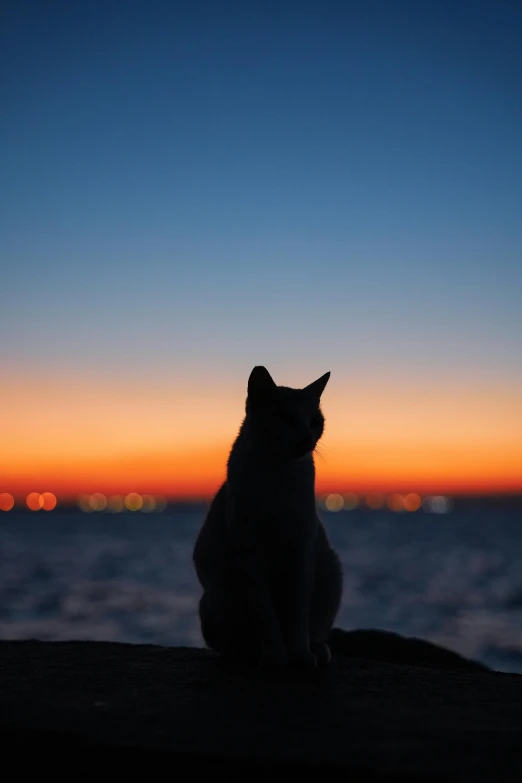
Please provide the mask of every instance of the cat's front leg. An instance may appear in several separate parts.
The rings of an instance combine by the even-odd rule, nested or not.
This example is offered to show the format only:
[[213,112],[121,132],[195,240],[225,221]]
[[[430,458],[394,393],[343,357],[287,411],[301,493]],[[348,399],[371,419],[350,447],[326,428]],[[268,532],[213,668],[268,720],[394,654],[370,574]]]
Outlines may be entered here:
[[254,628],[254,635],[258,643],[257,657],[258,661],[263,667],[272,668],[278,668],[285,665],[288,659],[286,647],[284,641],[278,616],[273,605],[265,563],[255,547],[241,550],[238,554],[238,559],[243,578],[243,584],[251,622]]
[[287,590],[287,619],[288,625],[286,633],[290,663],[297,666],[312,667],[316,665],[316,657],[310,648],[310,629],[309,624],[311,599],[313,590],[314,564],[313,549],[310,545],[298,550],[292,560],[288,575]]
[[257,658],[261,667],[271,669],[284,667],[288,662],[288,655],[277,616],[272,604],[268,589],[251,592],[251,605],[256,616],[256,622],[259,633],[259,646]]
[[281,630],[281,626],[272,599],[269,574],[266,561],[257,539],[255,524],[249,514],[238,512],[233,495],[230,493],[227,510],[229,531],[233,547],[235,567],[241,576],[241,583],[249,611],[249,618],[257,644],[256,657],[263,667],[276,668],[283,666],[287,663],[287,653]]

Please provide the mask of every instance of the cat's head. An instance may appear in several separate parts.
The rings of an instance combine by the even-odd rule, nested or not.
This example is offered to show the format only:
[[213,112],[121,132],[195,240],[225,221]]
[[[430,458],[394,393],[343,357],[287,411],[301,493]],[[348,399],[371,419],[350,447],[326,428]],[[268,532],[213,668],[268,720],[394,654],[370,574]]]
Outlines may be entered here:
[[320,398],[330,376],[330,371],[301,390],[276,385],[266,368],[262,366],[255,366],[251,373],[248,382],[248,391],[246,406],[248,429],[254,445],[280,459],[299,459],[312,452],[323,433],[325,420],[320,407]]

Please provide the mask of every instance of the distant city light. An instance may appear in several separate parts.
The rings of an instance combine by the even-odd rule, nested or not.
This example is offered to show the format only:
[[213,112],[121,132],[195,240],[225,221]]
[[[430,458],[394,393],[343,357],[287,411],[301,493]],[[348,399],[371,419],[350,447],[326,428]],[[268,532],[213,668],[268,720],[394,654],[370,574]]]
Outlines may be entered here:
[[348,493],[343,495],[344,504],[344,508],[349,511],[354,510],[359,504],[359,500],[358,496],[354,493]]
[[57,504],[57,498],[53,493],[49,492],[45,492],[40,495],[39,502],[40,506],[43,510],[48,511],[53,511]]
[[383,493],[372,493],[366,496],[366,504],[369,508],[373,510],[377,510],[382,509],[385,503],[385,499]]
[[157,513],[161,513],[166,509],[167,505],[167,501],[165,498],[161,497],[156,497],[155,500],[155,510]]
[[402,495],[398,493],[394,493],[389,495],[387,499],[387,505],[390,511],[395,512],[401,512],[405,510],[404,499]]
[[42,508],[41,497],[40,493],[32,492],[27,495],[26,500],[26,504],[28,508],[32,511],[40,511]]
[[143,499],[139,493],[132,492],[125,496],[124,504],[128,511],[139,511],[142,507],[143,503]]
[[5,492],[0,494],[0,510],[6,512],[10,511],[14,505],[14,497],[9,493]]
[[344,505],[344,499],[341,494],[333,493],[327,496],[325,501],[325,505],[328,511],[337,512],[343,509]]
[[57,498],[52,492],[45,492],[41,494],[36,492],[32,492],[27,495],[26,502],[27,507],[32,511],[41,511],[39,510],[51,511],[57,506]]
[[95,492],[97,493],[81,495],[77,500],[78,507],[83,511],[89,513],[106,511],[112,513],[117,513],[127,510],[133,512],[161,512],[166,508],[167,502],[165,498],[161,497],[155,497],[151,495],[141,495],[135,492],[128,493],[126,496],[120,495],[112,495],[107,497],[103,493]]
[[88,501],[88,503],[92,511],[100,512],[106,509],[107,504],[107,500],[104,494],[98,492],[91,495]]
[[84,512],[91,513],[93,509],[90,504],[90,495],[83,495],[78,498],[77,503],[78,507]]
[[406,511],[411,512],[417,511],[421,506],[422,502],[421,498],[418,494],[414,493],[408,493],[403,499],[403,503]]
[[149,495],[143,495],[142,498],[143,503],[141,509],[142,512],[153,512],[156,507],[156,502],[155,498]]
[[435,496],[427,496],[423,501],[423,509],[429,513],[443,514],[448,513],[452,510],[453,504],[451,498],[441,495]]
[[124,500],[123,496],[119,495],[112,495],[107,500],[107,510],[112,513],[118,513],[124,511]]

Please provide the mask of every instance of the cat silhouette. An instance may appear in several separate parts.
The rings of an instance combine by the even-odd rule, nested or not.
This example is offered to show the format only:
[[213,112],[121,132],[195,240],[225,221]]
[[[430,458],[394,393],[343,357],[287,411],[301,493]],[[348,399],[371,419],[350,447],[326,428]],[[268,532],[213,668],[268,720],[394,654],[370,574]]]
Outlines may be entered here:
[[321,396],[330,377],[329,372],[302,389],[277,386],[265,366],[255,366],[249,377],[244,419],[229,454],[225,481],[213,499],[194,546],[193,562],[203,593],[198,607],[202,634],[208,647],[228,659],[256,663],[266,667],[326,665],[332,659],[327,641],[340,606],[343,586],[343,574],[340,560],[331,546],[317,511],[313,452],[324,431],[325,420],[320,407]]

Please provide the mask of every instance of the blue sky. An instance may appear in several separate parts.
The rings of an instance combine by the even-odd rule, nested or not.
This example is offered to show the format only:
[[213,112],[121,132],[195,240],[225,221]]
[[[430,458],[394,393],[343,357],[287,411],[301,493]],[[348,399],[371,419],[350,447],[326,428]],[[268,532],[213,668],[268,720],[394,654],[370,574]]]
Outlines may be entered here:
[[404,373],[467,373],[520,381],[522,348],[522,7],[516,0],[305,2],[21,2],[5,11],[1,44],[3,121],[0,130],[2,189],[0,352],[15,367],[45,362],[58,368],[144,365],[198,374],[213,366],[242,376],[254,364],[308,368],[314,377],[328,368],[343,373],[394,368]]

